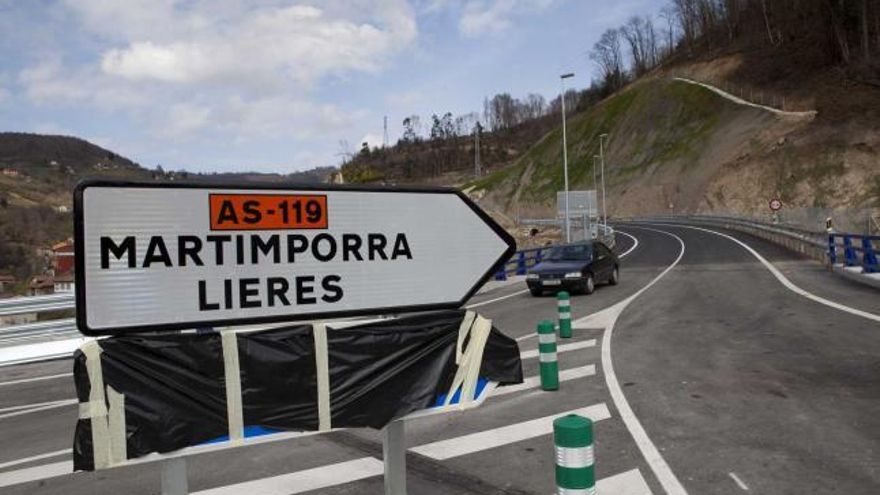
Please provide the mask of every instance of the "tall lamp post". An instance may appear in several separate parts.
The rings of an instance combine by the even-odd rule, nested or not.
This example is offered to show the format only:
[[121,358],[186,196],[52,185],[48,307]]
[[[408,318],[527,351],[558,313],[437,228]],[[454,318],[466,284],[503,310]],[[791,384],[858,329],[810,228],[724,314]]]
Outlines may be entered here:
[[607,208],[606,195],[604,167],[604,140],[608,138],[608,134],[606,133],[599,136],[600,140],[600,157],[601,171],[602,193],[602,204],[603,226],[604,231],[607,231]]
[[562,119],[563,141],[564,180],[564,196],[565,218],[565,225],[566,243],[571,243],[569,199],[569,186],[568,175],[567,152],[566,118],[565,99],[565,80],[574,76],[574,73],[567,73],[560,76],[562,90],[560,100],[561,98]]
[[[594,180],[593,182],[594,192],[594,196],[596,200],[596,209],[597,225],[600,215],[600,211],[599,207],[598,194],[599,187],[597,169],[598,171],[598,164],[600,159],[599,155],[593,155],[593,176]],[[597,234],[598,232],[598,225],[597,227]]]

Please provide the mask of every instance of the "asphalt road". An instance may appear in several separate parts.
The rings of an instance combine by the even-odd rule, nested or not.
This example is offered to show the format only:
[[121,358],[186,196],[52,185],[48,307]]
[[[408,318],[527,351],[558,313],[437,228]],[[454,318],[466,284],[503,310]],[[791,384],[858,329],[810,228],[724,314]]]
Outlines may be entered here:
[[[817,302],[787,288],[743,246],[717,234],[682,226],[631,224],[619,226],[618,252],[624,253],[619,286],[601,286],[592,296],[573,296],[572,309],[578,328],[571,340],[560,340],[559,365],[565,377],[559,392],[543,392],[534,387],[498,394],[475,411],[416,419],[407,424],[409,493],[416,494],[553,493],[553,441],[547,429],[554,416],[583,407],[596,416],[596,472],[601,494],[642,495],[649,493],[731,494],[742,493],[785,494],[817,493],[880,494],[880,321]],[[144,463],[97,473],[69,473],[69,452],[78,408],[62,402],[74,398],[69,360],[0,368],[0,493],[25,494],[160,493],[160,462]],[[187,462],[191,492],[217,489],[209,493],[298,493],[345,494],[382,493],[381,436],[372,430],[347,430],[190,456]],[[815,296],[875,315],[880,314],[880,294],[825,272],[819,265],[751,236],[728,232],[767,259],[792,283]],[[504,332],[519,339],[522,352],[536,349],[535,324],[556,315],[555,297],[532,298],[520,283],[477,295],[470,303]],[[523,359],[525,377],[537,376],[537,359]],[[614,318],[586,318],[610,307]]]

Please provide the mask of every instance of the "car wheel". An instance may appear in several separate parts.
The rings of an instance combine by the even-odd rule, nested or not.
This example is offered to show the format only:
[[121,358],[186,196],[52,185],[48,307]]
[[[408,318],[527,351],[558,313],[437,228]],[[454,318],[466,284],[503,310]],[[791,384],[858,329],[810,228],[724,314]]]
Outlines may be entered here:
[[539,297],[543,295],[543,291],[540,289],[532,288],[528,289],[530,290],[531,295],[535,297]]
[[594,278],[592,274],[587,274],[584,284],[583,292],[588,295],[593,293],[595,289],[595,283]]
[[615,266],[609,279],[609,284],[612,285],[617,285],[619,282],[619,268]]

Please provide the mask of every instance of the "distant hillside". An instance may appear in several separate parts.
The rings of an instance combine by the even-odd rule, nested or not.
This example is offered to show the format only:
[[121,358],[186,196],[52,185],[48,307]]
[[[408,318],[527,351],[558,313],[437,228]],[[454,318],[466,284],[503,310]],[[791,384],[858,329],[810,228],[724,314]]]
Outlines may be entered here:
[[[610,133],[605,152],[609,215],[619,216],[664,213],[672,209],[676,212],[729,212],[766,215],[769,198],[781,198],[788,210],[798,208],[850,209],[880,207],[880,136],[876,126],[856,132],[842,133],[838,122],[821,119],[779,117],[769,111],[733,103],[704,88],[659,75],[634,83],[594,108],[571,117],[568,128],[569,173],[572,189],[593,189],[593,156],[598,154],[599,134]],[[555,192],[563,188],[561,127],[544,136],[511,166],[464,187],[487,207],[506,213],[545,215],[555,212]]]
[[73,137],[17,133],[0,133],[0,199],[5,198],[9,205],[26,206],[71,206],[71,188],[78,180],[87,176],[105,176],[132,179],[150,179],[152,175],[150,171],[122,156],[81,139]]
[[150,170],[114,152],[75,137],[16,133],[0,133],[0,275],[11,274],[18,278],[19,283],[14,292],[22,292],[30,278],[47,270],[46,259],[37,253],[38,249],[45,248],[73,236],[72,207],[72,190],[77,181],[86,177],[106,177],[130,180],[165,181],[179,180],[239,183],[324,183],[337,169],[333,167],[325,167],[283,175],[251,172],[206,174],[195,174],[177,171]]

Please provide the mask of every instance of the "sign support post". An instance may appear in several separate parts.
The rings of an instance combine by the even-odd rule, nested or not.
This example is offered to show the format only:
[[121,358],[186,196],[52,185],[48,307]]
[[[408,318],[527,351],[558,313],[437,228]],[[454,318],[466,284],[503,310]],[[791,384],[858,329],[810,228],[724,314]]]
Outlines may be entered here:
[[405,422],[402,420],[395,420],[387,424],[383,431],[383,447],[384,479],[385,495],[406,495],[406,455]]

